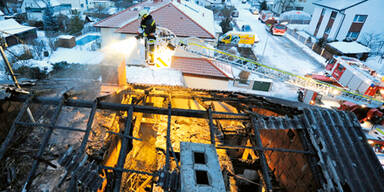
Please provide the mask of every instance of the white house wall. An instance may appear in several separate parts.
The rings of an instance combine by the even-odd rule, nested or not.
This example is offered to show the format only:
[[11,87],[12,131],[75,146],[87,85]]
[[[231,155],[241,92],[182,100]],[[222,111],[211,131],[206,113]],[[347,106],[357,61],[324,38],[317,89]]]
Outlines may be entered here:
[[[342,25],[343,17],[344,19],[345,15],[339,12],[338,12],[335,19],[329,35],[328,38],[329,40],[333,40],[335,39],[337,34],[339,30],[340,25]],[[328,22],[327,20],[326,25]]]
[[39,12],[27,12],[27,19],[29,20],[38,21],[42,21],[42,19],[43,13]]
[[314,10],[311,21],[310,21],[308,29],[308,33],[312,34],[313,35],[315,31],[316,27],[317,24],[321,14],[322,8],[320,7],[316,7]]
[[384,32],[384,0],[370,0],[366,2],[361,4],[360,4],[345,11],[346,16],[341,30],[337,38],[339,40],[344,40],[348,32],[353,21],[354,17],[356,14],[361,15],[368,15],[367,19],[364,24],[362,29],[357,40],[360,41],[363,37],[364,39],[364,34],[371,33],[379,34],[383,34]]
[[193,77],[184,75],[184,78],[185,86],[191,88],[203,89],[218,90],[227,90],[229,81],[227,80],[222,80],[207,78],[197,77]]
[[[319,38],[323,37],[325,30],[326,27],[330,18],[332,10],[328,9],[325,9],[325,13],[323,17],[322,22],[319,29],[316,37]],[[316,29],[316,26],[315,27]]]
[[[86,9],[86,0],[59,0],[60,3],[67,4],[71,4],[73,10],[74,9]],[[83,7],[81,7],[81,4],[83,4]]]

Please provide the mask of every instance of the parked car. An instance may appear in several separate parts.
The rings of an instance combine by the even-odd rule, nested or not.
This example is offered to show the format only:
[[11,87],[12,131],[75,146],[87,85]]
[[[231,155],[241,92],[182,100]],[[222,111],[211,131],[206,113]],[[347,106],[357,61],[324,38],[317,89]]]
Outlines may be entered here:
[[235,9],[236,10],[232,11],[231,16],[235,18],[238,18],[239,16],[239,11]]
[[264,11],[261,11],[259,19],[260,20],[264,23],[265,21],[272,17],[273,17],[273,13],[270,11],[262,10]]
[[250,32],[244,32],[230,31],[219,37],[219,41],[218,43],[230,44],[239,46],[249,45],[251,46],[259,42],[259,38],[258,38],[257,34]]
[[257,8],[253,7],[249,8],[249,11],[254,15],[259,15],[259,12]]
[[245,32],[249,32],[253,30],[251,29],[250,25],[243,25],[241,29],[241,31]]
[[282,24],[274,24],[269,27],[269,32],[270,30],[271,34],[276,35],[280,35],[280,36],[284,35],[287,30],[287,26]]

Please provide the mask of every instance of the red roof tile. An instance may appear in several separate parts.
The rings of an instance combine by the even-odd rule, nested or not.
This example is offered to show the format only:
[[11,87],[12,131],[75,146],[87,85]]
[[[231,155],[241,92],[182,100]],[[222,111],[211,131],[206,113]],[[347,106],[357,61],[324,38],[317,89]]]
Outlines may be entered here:
[[122,11],[104,19],[98,22],[94,25],[95,27],[112,28],[119,28],[131,22],[138,17],[138,11],[143,7],[151,7],[151,9],[156,9],[169,3],[170,2],[166,0],[164,1],[153,2],[151,1],[145,1],[143,2],[130,7]]
[[[189,37],[193,36],[201,38],[207,38],[212,39],[216,37],[207,31],[207,30],[197,23],[187,15],[176,7],[176,6],[171,3],[167,4],[167,5],[160,8],[156,10],[151,13],[155,20],[157,25],[163,27],[170,29],[176,36],[183,37]],[[116,31],[116,32],[132,34],[136,33],[139,26],[139,20],[136,18],[135,20],[127,24],[121,28]]]
[[213,64],[208,60],[204,58],[199,58],[181,57],[173,56],[172,59],[171,68],[173,68],[179,70],[184,74],[198,75],[203,76],[213,77],[224,78],[230,79],[225,73],[220,70]]

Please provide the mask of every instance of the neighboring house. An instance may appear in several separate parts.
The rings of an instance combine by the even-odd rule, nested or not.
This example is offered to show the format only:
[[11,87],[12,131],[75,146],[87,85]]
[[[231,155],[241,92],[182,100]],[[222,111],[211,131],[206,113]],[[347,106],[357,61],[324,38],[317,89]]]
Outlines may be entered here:
[[[0,36],[6,39],[8,46],[11,46],[19,43],[23,43],[28,42],[36,38],[37,38],[36,29],[35,27],[26,26],[19,24],[16,20],[12,19],[8,19],[0,21]],[[20,42],[20,40],[22,41],[24,42]]]
[[225,0],[190,0],[190,1],[195,3],[199,5],[206,6],[211,6],[220,5],[225,3]]
[[207,59],[203,58],[199,58],[183,57],[173,56],[171,64],[171,68],[179,70],[182,72],[185,86],[190,88],[207,89],[224,90],[228,89],[229,80],[233,79],[232,74],[231,76],[231,71],[224,72],[223,68],[218,68],[221,66],[215,64],[211,61]]
[[88,5],[91,0],[56,0],[62,4],[70,4],[72,9],[81,10],[86,10],[88,7]]
[[54,13],[54,15],[62,14],[67,15],[71,14],[71,4],[65,4],[61,3],[56,0],[24,0],[24,1],[21,7],[21,11],[27,13],[27,19],[29,20],[38,21],[42,21],[43,15],[49,1],[50,6],[52,6]]
[[3,0],[6,2],[6,6],[7,6],[3,11],[4,13],[8,15],[16,13],[20,13],[20,8],[23,1],[24,0]]
[[[147,7],[150,9],[151,14],[155,19],[157,26],[166,28],[172,31],[179,38],[183,39],[191,37],[197,37],[208,43],[214,44],[216,43],[213,13],[212,11],[196,4],[184,1],[177,2],[173,1],[174,2],[164,1],[165,2],[157,1],[153,2],[149,1],[145,1],[145,2],[135,5],[125,10],[103,20],[94,25],[100,29],[102,38],[102,47],[103,47],[117,40],[132,38],[137,35],[137,31],[139,27],[138,13],[142,8]],[[132,64],[138,64],[131,62],[139,60],[143,63],[143,57],[142,49],[138,48],[136,53],[131,56],[126,62]],[[183,50],[179,49],[175,51],[177,56],[187,56],[192,57],[193,55],[186,53]],[[139,46],[143,47],[144,46],[137,41]]]
[[294,10],[298,10],[306,12],[310,14],[312,14],[313,11],[315,6],[314,7],[313,2],[317,0],[276,0],[273,3],[272,7],[271,5],[271,11],[277,14],[280,14],[286,11]]
[[309,33],[317,38],[324,38],[330,40],[355,40],[359,41],[363,40],[365,35],[372,34],[384,34],[384,12],[383,13],[384,4],[384,0],[336,0],[338,1],[330,0],[322,0],[314,3],[315,7],[308,30]]
[[96,8],[100,7],[107,8],[112,7],[114,6],[114,2],[110,0],[87,0],[88,2],[88,8]]

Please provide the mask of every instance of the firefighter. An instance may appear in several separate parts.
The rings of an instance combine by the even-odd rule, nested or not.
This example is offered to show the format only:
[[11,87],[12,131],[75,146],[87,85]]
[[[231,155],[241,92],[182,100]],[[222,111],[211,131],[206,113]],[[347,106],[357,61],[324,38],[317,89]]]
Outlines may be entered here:
[[139,17],[141,20],[140,26],[138,30],[139,36],[140,37],[144,37],[145,39],[145,52],[146,60],[150,65],[154,65],[154,51],[156,38],[155,36],[156,28],[156,24],[153,18],[148,12],[145,8],[139,12]]

